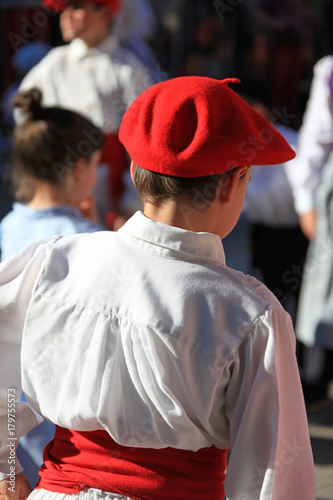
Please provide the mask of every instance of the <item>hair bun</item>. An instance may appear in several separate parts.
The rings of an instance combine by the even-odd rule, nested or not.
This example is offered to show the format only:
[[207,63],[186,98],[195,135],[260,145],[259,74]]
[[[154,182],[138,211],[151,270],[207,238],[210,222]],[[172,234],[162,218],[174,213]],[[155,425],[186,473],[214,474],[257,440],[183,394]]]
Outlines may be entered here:
[[14,98],[13,102],[13,106],[20,108],[22,113],[29,116],[30,119],[34,120],[38,120],[44,118],[44,109],[41,104],[42,100],[42,94],[40,90],[36,88],[31,89],[23,92],[19,92]]

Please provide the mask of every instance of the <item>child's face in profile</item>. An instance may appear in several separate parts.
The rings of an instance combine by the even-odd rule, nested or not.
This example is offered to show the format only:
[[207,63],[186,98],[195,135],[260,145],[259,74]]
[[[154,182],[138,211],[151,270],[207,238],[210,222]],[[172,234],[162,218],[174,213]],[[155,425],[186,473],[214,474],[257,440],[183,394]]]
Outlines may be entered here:
[[93,152],[89,159],[86,160],[85,165],[83,178],[82,189],[82,200],[88,198],[92,193],[97,181],[97,176],[98,166],[100,162],[101,155],[101,151],[98,150]]
[[101,30],[101,26],[104,26],[106,13],[108,12],[108,7],[103,7],[97,8],[95,4],[90,2],[70,1],[60,15],[60,27],[63,39],[66,42],[70,42],[76,38],[80,38],[89,45],[92,45],[94,39],[99,37]]

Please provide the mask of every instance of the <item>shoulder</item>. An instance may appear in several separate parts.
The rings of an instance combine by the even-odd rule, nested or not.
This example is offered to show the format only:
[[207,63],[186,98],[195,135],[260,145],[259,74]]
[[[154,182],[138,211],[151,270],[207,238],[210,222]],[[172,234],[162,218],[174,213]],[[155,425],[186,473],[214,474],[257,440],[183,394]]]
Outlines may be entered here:
[[[69,50],[69,46],[67,45],[63,45],[61,46],[55,47],[51,49],[48,53],[35,67],[35,68],[40,67],[45,67],[51,65],[58,60],[62,59],[62,58],[68,54]],[[32,72],[34,69],[33,67]]]
[[104,227],[82,216],[79,211],[71,207],[65,206],[56,207],[53,211],[50,211],[50,218],[53,219],[54,223],[57,228],[57,232],[65,236],[77,234],[82,233],[91,233],[105,230]]
[[99,267],[103,268],[103,260],[107,258],[106,248],[110,245],[110,241],[113,240],[116,233],[109,231],[105,231],[98,229],[100,230],[73,233],[64,235],[55,242],[49,255],[51,260],[56,259],[59,264],[62,262],[66,263],[66,267],[70,265],[73,272],[78,269],[84,264],[86,270],[88,271],[93,268],[96,269]]
[[[62,300],[64,296],[71,297],[71,300],[85,307],[91,302],[91,289],[98,290],[105,277],[106,268],[110,260],[113,256],[112,247],[112,242],[116,234],[109,231],[99,231],[73,234],[62,237],[55,242],[49,252],[45,261],[44,272],[38,285],[38,293],[56,296]],[[77,302],[77,296],[81,297]]]
[[26,207],[23,204],[15,202],[13,204],[12,210],[5,215],[1,221],[0,224],[3,228],[9,225],[13,222],[17,220],[20,221],[26,217],[27,211]]
[[[253,324],[270,309],[285,311],[276,296],[261,282],[254,277],[227,267],[224,271],[224,281],[227,277],[227,287],[225,282],[221,287],[222,289],[227,288],[226,299],[229,303],[230,310],[234,312],[235,316],[239,318],[240,322],[250,326]],[[221,293],[226,293],[225,290],[221,290]]]
[[12,209],[10,212],[5,215],[2,219],[0,223],[0,227],[3,228],[4,228],[9,224],[10,224],[12,219],[16,217],[15,214],[15,213]]
[[48,53],[38,64],[33,67],[23,79],[20,86],[20,90],[26,88],[25,82],[29,82],[29,80],[44,73],[44,72],[48,72],[52,69],[57,69],[54,67],[67,56],[68,52],[68,45],[52,48]]
[[146,69],[143,63],[140,59],[131,49],[121,45],[112,35],[102,43],[100,47],[100,51],[108,56],[114,64],[118,64],[121,68],[126,69],[134,73],[138,72],[147,73]]

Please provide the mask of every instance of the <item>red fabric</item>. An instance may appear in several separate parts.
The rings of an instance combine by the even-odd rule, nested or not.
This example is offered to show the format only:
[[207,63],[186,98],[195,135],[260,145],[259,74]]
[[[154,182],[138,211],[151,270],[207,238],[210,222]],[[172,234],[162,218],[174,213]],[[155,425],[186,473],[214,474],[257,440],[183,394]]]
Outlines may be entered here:
[[[60,12],[65,9],[65,8],[69,2],[69,0],[42,0],[42,6],[51,11],[56,12]],[[122,0],[84,0],[93,3],[110,5],[112,8],[112,12],[115,13],[120,9],[121,1]],[[71,0],[72,2],[75,1],[79,2],[82,0]]]
[[145,90],[132,104],[125,113],[120,128],[119,136],[134,163],[142,168],[163,174],[181,177],[197,177],[225,172],[238,166],[253,165],[268,165],[282,163],[295,157],[295,153],[282,136],[271,124],[248,105],[244,100],[228,87],[228,83],[239,81],[230,79],[220,80],[204,77],[190,76],[176,78],[159,83]]
[[124,147],[119,140],[117,132],[114,134],[105,134],[105,141],[100,162],[101,164],[106,163],[109,167],[109,175],[108,179],[109,183],[109,192],[113,208],[116,208],[117,204],[120,200],[124,192],[125,186],[123,178],[125,172],[129,167],[129,161]]
[[183,500],[188,498],[192,500],[221,500],[224,496],[224,485],[227,451],[212,447],[202,449],[196,452],[171,448],[155,449],[125,447],[116,443],[106,431],[77,432],[56,426],[55,437],[44,450],[44,463],[39,474],[40,480],[37,487],[56,492],[72,494],[88,488],[95,488],[128,496],[136,500]]

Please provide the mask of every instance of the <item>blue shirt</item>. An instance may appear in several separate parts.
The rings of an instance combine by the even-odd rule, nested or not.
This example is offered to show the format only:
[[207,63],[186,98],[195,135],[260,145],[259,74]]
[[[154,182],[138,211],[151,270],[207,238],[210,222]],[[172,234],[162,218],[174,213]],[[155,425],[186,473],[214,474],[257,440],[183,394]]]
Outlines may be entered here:
[[65,236],[80,233],[89,233],[106,229],[101,226],[83,217],[78,210],[72,207],[64,205],[38,210],[30,208],[20,203],[13,203],[13,210],[4,217],[0,224],[0,236],[1,260],[4,260],[30,244],[44,238],[59,234]]

